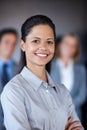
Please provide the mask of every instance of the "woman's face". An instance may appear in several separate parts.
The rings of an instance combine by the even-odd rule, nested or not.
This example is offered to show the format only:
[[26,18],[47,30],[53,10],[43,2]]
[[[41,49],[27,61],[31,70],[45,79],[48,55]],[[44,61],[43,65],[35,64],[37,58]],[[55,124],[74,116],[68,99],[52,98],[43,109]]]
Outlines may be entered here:
[[34,26],[29,34],[27,35],[25,43],[22,40],[21,43],[21,48],[24,52],[25,50],[27,65],[29,64],[34,65],[45,66],[52,58],[54,54],[55,46],[54,39],[54,35],[53,31],[50,26],[46,25],[36,25],[38,26]]
[[71,36],[66,36],[63,40],[61,44],[60,45],[59,52],[60,50],[60,56],[64,58],[64,57],[70,59],[68,58],[73,58],[77,50],[78,42],[77,44],[77,39]]

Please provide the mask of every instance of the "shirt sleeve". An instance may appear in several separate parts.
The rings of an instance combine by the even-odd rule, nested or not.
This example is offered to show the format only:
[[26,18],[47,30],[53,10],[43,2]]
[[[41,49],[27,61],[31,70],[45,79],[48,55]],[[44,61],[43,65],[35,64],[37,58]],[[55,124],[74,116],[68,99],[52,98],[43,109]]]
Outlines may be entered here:
[[3,93],[1,95],[1,102],[3,110],[4,116],[4,122],[6,129],[7,130],[31,130],[31,129],[28,118],[27,119],[27,114],[24,102],[24,98],[23,93],[21,87],[17,86],[13,83],[8,83],[7,86],[5,86]]
[[[70,117],[72,117],[72,121],[76,121],[79,120],[80,121],[75,110],[75,107],[71,97],[70,93],[64,85],[62,85],[61,88],[63,89],[62,94],[63,100],[67,109],[68,117],[72,116]],[[81,126],[82,125],[81,122],[76,126]],[[84,129],[85,128],[81,129],[84,130]]]
[[[77,126],[81,126],[82,125],[80,119],[78,117],[76,112],[75,107],[72,100],[71,95],[68,93],[67,97],[68,101],[68,106],[67,104],[68,108],[68,117],[72,116],[70,117],[72,117],[72,121],[74,121],[79,120],[80,122]],[[84,130],[84,128],[80,129],[83,130]]]

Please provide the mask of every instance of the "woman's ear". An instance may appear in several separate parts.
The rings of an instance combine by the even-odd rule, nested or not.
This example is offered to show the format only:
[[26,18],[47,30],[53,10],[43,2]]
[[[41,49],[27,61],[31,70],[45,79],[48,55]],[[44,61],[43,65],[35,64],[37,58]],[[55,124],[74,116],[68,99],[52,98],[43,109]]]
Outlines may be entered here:
[[21,40],[20,43],[20,48],[21,48],[24,53],[25,51],[25,44],[23,40]]

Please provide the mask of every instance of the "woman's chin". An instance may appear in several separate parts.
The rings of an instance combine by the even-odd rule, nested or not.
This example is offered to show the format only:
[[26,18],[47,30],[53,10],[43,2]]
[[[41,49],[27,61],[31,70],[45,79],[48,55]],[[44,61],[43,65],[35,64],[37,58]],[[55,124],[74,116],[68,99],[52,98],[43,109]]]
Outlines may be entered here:
[[38,66],[44,66],[42,67],[46,66],[47,63],[37,63]]
[[47,66],[45,65],[49,62],[40,62],[42,61],[34,63],[39,66],[44,66],[42,67]]
[[37,65],[42,66],[46,65],[50,60],[51,59],[38,59],[36,60],[35,60]]

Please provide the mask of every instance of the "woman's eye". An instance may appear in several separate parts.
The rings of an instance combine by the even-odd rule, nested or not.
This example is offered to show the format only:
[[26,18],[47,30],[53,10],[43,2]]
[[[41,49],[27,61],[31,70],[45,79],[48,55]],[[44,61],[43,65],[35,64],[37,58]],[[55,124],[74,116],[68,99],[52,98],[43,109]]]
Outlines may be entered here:
[[39,43],[39,40],[34,40],[31,42],[35,43]]
[[53,44],[53,41],[47,41],[48,44]]

